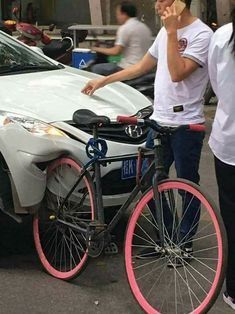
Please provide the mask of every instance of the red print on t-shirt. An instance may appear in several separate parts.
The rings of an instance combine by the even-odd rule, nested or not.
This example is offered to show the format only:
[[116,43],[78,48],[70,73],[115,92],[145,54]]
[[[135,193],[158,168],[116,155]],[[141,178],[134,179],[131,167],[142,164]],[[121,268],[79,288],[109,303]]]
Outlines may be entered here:
[[180,53],[182,53],[186,50],[188,43],[187,39],[185,38],[183,38],[179,40],[178,43],[178,49]]

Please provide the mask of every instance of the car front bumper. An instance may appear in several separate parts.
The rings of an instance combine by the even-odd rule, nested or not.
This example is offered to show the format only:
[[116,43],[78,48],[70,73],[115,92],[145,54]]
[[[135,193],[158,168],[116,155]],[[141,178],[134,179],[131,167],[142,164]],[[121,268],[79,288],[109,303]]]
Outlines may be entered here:
[[[39,136],[33,135],[17,124],[10,124],[5,127],[0,129],[0,150],[8,166],[11,176],[13,185],[18,197],[19,203],[22,208],[28,208],[39,204],[43,199],[47,183],[47,164],[63,155],[68,155],[84,164],[88,162],[88,158],[85,152],[86,143],[89,139],[90,135],[63,123],[57,123],[53,125],[71,134],[73,138],[69,137],[49,136]],[[133,180],[120,182],[121,162],[116,162],[102,168],[102,177],[104,189],[104,207],[120,206],[126,199],[134,184]],[[107,142],[109,149],[108,156],[119,156],[121,151],[124,154],[129,154],[136,153],[138,146],[111,142]]]

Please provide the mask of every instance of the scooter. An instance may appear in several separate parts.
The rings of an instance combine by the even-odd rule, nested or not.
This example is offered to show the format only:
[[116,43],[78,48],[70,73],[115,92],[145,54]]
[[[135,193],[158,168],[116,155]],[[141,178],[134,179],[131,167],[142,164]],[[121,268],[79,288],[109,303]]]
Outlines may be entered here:
[[[20,34],[19,40],[30,46],[36,46],[42,49],[43,53],[47,56],[59,62],[64,64],[71,65],[72,61],[72,51],[74,46],[72,37],[62,37],[62,39],[52,39],[46,34],[45,30],[41,30],[33,25],[25,23],[17,23],[16,28]],[[55,25],[51,25],[49,28],[49,31],[53,31]]]
[[[13,8],[13,14],[16,20],[8,21],[4,22],[5,27],[9,29],[11,32],[15,30],[19,32],[20,36],[17,39],[25,44],[29,46],[41,48],[44,54],[49,57],[59,62],[67,65],[71,65],[72,61],[72,51],[74,46],[73,39],[67,28],[67,30],[63,29],[61,32],[62,39],[51,39],[46,33],[45,29],[42,30],[32,24],[26,23],[19,21],[18,14],[18,8]],[[49,31],[53,31],[56,25],[53,24],[49,26]]]

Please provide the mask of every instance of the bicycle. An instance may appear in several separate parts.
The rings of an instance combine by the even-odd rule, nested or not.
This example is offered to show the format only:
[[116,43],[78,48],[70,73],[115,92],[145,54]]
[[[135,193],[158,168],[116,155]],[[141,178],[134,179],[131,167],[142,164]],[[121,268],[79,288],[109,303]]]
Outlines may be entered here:
[[[49,174],[48,181],[55,180],[60,183],[57,191],[47,191],[45,198],[45,205],[34,218],[34,239],[41,263],[48,273],[59,279],[69,280],[80,274],[84,269],[89,257],[98,257],[112,241],[112,231],[124,214],[137,198],[137,204],[131,213],[126,233],[125,246],[125,263],[127,276],[132,293],[143,310],[147,313],[205,313],[212,307],[219,293],[223,283],[225,272],[227,253],[227,246],[226,235],[223,223],[214,204],[205,194],[200,187],[188,181],[179,179],[169,180],[164,172],[163,159],[163,146],[162,141],[164,137],[183,129],[190,132],[205,131],[204,125],[186,125],[175,128],[159,126],[155,121],[148,119],[139,119],[135,117],[118,117],[117,123],[147,126],[157,132],[153,150],[140,148],[138,154],[106,157],[107,151],[107,143],[98,136],[99,126],[112,123],[107,117],[99,116],[88,110],[79,110],[74,115],[73,120],[77,125],[86,124],[93,129],[93,137],[86,146],[86,151],[90,160],[86,166],[68,156],[55,161],[49,168]],[[101,181],[101,167],[105,167],[109,163],[137,159],[136,187],[108,225],[105,223]],[[150,248],[157,252],[156,257],[146,260],[146,256],[141,250]],[[151,161],[145,174],[141,175],[142,162],[147,159]],[[185,232],[184,228],[186,216],[188,220],[190,210],[191,224]],[[194,252],[186,253],[187,244],[193,246]],[[166,211],[170,214],[170,223],[166,221]],[[152,179],[146,191],[149,175]]]

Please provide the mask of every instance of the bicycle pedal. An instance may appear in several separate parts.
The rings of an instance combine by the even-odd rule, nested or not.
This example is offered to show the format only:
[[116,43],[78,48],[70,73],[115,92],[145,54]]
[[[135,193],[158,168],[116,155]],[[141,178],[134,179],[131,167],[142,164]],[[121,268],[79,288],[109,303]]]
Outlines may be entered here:
[[109,245],[105,247],[104,251],[105,255],[110,255],[108,256],[113,255],[119,254],[117,253],[119,252],[117,244],[113,242],[112,242],[110,243],[109,244]]

